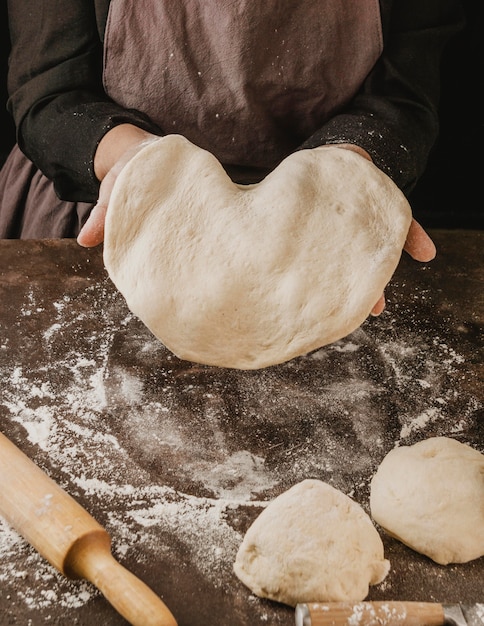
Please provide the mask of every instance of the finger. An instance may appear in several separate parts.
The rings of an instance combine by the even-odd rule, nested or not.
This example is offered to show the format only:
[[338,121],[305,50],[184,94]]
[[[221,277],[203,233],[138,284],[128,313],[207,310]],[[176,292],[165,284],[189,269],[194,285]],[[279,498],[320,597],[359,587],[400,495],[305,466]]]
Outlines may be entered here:
[[407,235],[406,242],[403,249],[413,258],[418,261],[427,262],[433,259],[436,255],[436,250],[435,245],[429,236],[418,222],[416,222],[413,218]]
[[80,232],[77,239],[78,244],[84,247],[93,247],[102,243],[104,236],[104,224],[111,194],[113,188],[117,177],[116,166],[108,173],[100,184],[98,201],[92,210],[90,215]]
[[104,240],[104,225],[107,208],[104,204],[97,203],[93,208],[88,219],[82,228],[77,238],[78,244],[84,247],[93,247],[99,245]]
[[385,297],[383,293],[377,302],[374,306],[371,312],[372,317],[373,316],[378,316],[382,313],[385,308]]

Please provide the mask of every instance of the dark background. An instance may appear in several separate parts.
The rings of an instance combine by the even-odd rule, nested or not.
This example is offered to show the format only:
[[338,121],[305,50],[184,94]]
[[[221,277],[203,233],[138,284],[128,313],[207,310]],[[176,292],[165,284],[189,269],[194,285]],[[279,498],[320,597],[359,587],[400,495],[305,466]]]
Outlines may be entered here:
[[[426,227],[439,228],[461,228],[484,229],[484,203],[481,190],[484,176],[482,151],[484,143],[483,100],[481,93],[484,73],[483,24],[483,0],[465,0],[463,4],[465,9],[467,22],[464,31],[447,47],[442,67],[442,92],[440,109],[441,125],[440,136],[432,152],[426,172],[410,198],[415,217]],[[1,11],[0,18],[0,57],[1,61],[0,76],[0,159],[2,163],[14,141],[14,128],[10,117],[4,108],[7,97],[6,78],[9,46],[6,1],[0,0]]]

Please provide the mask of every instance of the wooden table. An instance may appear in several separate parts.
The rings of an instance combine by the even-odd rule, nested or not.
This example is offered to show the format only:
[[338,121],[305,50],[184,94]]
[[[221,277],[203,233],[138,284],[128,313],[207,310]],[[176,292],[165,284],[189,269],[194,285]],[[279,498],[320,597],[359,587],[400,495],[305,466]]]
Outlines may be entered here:
[[[231,572],[234,558],[245,531],[267,501],[306,477],[322,479],[355,499],[368,511],[370,478],[389,449],[436,435],[451,436],[484,452],[483,384],[484,378],[484,232],[438,231],[432,233],[440,252],[433,263],[422,265],[404,257],[387,291],[387,309],[380,318],[371,318],[349,337],[284,365],[253,372],[218,369],[182,361],[171,355],[129,311],[104,271],[101,249],[84,250],[73,241],[0,241],[0,372],[1,378],[0,429],[87,509],[112,534],[114,556],[161,595],[182,626],[294,624],[293,609],[254,596]],[[65,580],[0,519],[0,624],[123,624],[122,620],[89,583]],[[370,590],[369,599],[402,599],[445,602],[484,603],[484,558],[462,565],[440,566],[381,533],[392,568],[387,580]],[[468,611],[469,620],[477,620],[484,612],[483,604]]]

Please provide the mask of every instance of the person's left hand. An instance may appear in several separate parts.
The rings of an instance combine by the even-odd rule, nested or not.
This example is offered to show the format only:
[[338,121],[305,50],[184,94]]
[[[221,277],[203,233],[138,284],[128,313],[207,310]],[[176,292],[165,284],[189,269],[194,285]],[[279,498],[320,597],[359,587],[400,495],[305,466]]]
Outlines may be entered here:
[[[408,233],[406,241],[403,249],[414,259],[418,261],[425,262],[431,261],[436,256],[436,248],[432,240],[422,227],[413,217]],[[368,160],[372,161],[371,156],[362,148],[353,144],[333,144],[333,146],[353,151],[359,154]],[[383,311],[385,307],[385,297],[383,293],[371,311],[371,315],[376,316],[380,315]]]
[[[425,262],[431,261],[436,256],[436,248],[432,240],[422,227],[413,217],[407,236],[406,242],[403,249],[414,259],[418,261]],[[372,316],[377,316],[382,313],[385,307],[385,298],[383,293],[380,298],[374,306],[371,312]]]

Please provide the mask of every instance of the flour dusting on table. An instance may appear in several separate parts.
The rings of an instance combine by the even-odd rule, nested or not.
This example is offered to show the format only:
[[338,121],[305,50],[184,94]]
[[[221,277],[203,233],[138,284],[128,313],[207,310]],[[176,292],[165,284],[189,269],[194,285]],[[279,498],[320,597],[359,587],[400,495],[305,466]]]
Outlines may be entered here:
[[[127,310],[109,282],[102,282],[49,303],[33,287],[27,292],[16,332],[0,340],[1,409],[3,418],[16,425],[38,465],[55,467],[63,477],[62,486],[87,508],[94,502],[102,514],[98,518],[112,536],[114,556],[121,560],[132,551],[139,551],[139,560],[169,558],[171,536],[184,546],[189,562],[215,587],[233,586],[232,562],[248,524],[274,496],[305,478],[320,478],[356,498],[366,509],[370,478],[388,449],[429,436],[465,434],[482,402],[459,388],[455,383],[456,372],[463,366],[462,358],[445,337],[430,337],[411,327],[397,333],[390,313],[368,322],[346,339],[286,364],[257,372],[228,371],[178,361]],[[22,592],[21,600],[31,607],[80,606],[97,593],[88,583],[66,581],[0,519],[0,582],[32,579],[32,592]],[[3,355],[15,350],[15,367],[6,366]]]

